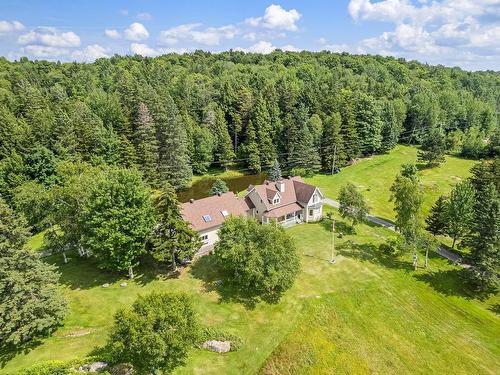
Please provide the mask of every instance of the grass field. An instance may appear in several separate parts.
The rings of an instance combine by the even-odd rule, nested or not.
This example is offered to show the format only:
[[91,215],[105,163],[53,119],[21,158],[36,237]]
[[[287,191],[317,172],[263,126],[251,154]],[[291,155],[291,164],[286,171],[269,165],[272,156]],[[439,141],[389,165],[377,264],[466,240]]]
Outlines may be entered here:
[[[497,295],[481,302],[461,293],[458,268],[437,257],[431,257],[429,271],[412,272],[409,256],[399,259],[388,258],[380,252],[379,245],[395,233],[379,227],[360,224],[354,234],[346,235],[338,241],[337,264],[329,264],[331,237],[328,223],[298,225],[287,230],[297,241],[302,264],[302,271],[296,283],[277,305],[259,304],[253,308],[232,301],[230,290],[216,290],[213,282],[217,279],[209,258],[205,257],[175,278],[169,278],[151,265],[143,265],[141,276],[124,287],[120,287],[123,278],[119,275],[99,271],[91,260],[79,260],[75,254],[69,264],[63,265],[59,256],[48,259],[59,265],[65,293],[71,307],[63,328],[30,352],[17,355],[0,372],[11,375],[36,362],[54,359],[70,359],[83,356],[104,343],[114,313],[118,308],[130,305],[138,295],[152,291],[184,291],[192,295],[201,319],[205,324],[223,328],[240,336],[244,340],[241,351],[221,355],[193,348],[186,366],[177,370],[175,374],[254,374],[260,371],[267,374],[380,373],[415,373],[494,374],[500,366],[500,322],[497,314],[499,303]],[[349,232],[345,223],[339,221],[337,227],[345,233]],[[109,288],[100,287],[105,281],[111,284]]]
[[[364,195],[371,209],[371,213],[385,219],[394,220],[393,205],[390,199],[390,188],[403,163],[416,163],[417,149],[413,147],[399,145],[388,154],[375,156],[366,159],[362,159],[354,165],[345,168],[335,175],[323,175],[319,174],[305,180],[310,183],[319,186],[326,196],[333,199],[337,199],[341,187],[348,182],[355,184]],[[424,190],[424,200],[422,211],[426,214],[440,195],[449,193],[453,185],[470,175],[469,171],[476,161],[447,156],[445,163],[438,167],[429,169],[423,169],[419,171],[420,181]]]
[[[55,359],[68,360],[84,356],[105,342],[114,312],[119,308],[130,305],[138,295],[152,291],[183,291],[192,295],[201,320],[206,324],[222,328],[240,336],[245,341],[241,350],[223,355],[193,349],[186,366],[177,370],[177,374],[297,374],[350,373],[360,374],[415,373],[494,374],[500,366],[500,322],[498,317],[500,298],[496,295],[482,301],[471,298],[463,292],[459,268],[436,256],[431,257],[429,270],[411,271],[410,257],[395,259],[385,256],[378,247],[395,233],[373,225],[359,225],[354,233],[337,240],[337,263],[333,266],[327,262],[330,255],[331,237],[328,224],[320,223],[296,226],[287,230],[297,241],[303,269],[295,284],[277,305],[259,304],[253,308],[231,300],[231,290],[217,290],[213,283],[217,278],[209,258],[205,257],[175,277],[168,277],[163,270],[145,260],[139,270],[140,276],[125,287],[119,285],[126,279],[121,275],[100,271],[92,260],[81,259],[75,254],[69,264],[64,265],[60,256],[49,257],[47,261],[58,264],[70,310],[63,327],[37,347],[10,360],[0,373],[13,374],[34,363]],[[336,198],[340,187],[349,181],[357,185],[368,200],[372,213],[387,219],[394,218],[389,196],[389,188],[403,163],[416,161],[416,148],[399,146],[389,154],[364,159],[333,176],[319,175],[306,180],[319,186],[327,197]],[[472,161],[448,157],[446,163],[437,168],[420,170],[419,174],[425,193],[424,213],[428,210],[438,196],[449,191],[453,185],[468,175]],[[27,244],[35,250],[42,245],[42,235],[36,235]],[[236,176],[239,172],[211,171],[212,176]],[[350,233],[347,225],[340,220],[336,226],[342,233]],[[101,288],[102,283],[110,283],[110,288]]]

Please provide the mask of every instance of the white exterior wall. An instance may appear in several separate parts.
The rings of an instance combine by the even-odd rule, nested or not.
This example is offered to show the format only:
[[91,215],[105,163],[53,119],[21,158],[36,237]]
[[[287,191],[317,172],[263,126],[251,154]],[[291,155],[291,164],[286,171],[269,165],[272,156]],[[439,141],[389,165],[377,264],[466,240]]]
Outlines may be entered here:
[[203,244],[199,250],[198,249],[197,255],[203,255],[205,254],[212,249],[215,243],[219,240],[218,231],[220,227],[220,226],[212,228],[202,231],[198,232],[199,236],[202,237],[207,234],[208,238],[205,240],[203,240]]
[[[305,208],[305,212],[306,222],[317,221],[321,219],[322,215],[322,206],[323,196],[321,192],[316,187],[316,189],[312,196],[310,200],[307,204]],[[310,214],[312,209],[312,215]],[[316,202],[315,200],[316,197]]]

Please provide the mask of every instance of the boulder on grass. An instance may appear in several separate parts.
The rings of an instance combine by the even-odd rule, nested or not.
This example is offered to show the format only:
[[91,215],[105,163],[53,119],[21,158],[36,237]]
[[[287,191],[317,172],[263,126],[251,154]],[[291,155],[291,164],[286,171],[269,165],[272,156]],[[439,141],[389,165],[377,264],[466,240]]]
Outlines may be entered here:
[[208,340],[210,341],[205,341],[202,346],[203,348],[214,352],[221,353],[225,353],[230,351],[231,349],[231,343],[230,341],[226,341]]
[[94,373],[104,371],[108,366],[108,364],[104,362],[98,361],[93,363],[80,366],[77,370],[79,372],[85,372]]

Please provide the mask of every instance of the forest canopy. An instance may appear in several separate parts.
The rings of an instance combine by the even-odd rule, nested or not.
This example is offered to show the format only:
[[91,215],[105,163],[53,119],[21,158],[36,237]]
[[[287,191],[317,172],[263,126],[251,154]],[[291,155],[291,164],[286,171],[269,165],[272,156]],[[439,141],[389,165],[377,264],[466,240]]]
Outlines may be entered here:
[[21,60],[12,63],[0,57],[0,194],[11,204],[17,188],[31,182],[30,189],[43,189],[57,183],[57,163],[81,161],[97,166],[101,164],[140,170],[150,186],[157,187],[167,181],[178,190],[190,185],[192,173],[204,174],[210,166],[226,167],[233,166],[253,171],[268,170],[277,159],[282,168],[310,173],[331,169],[333,164],[341,166],[358,157],[388,151],[399,143],[429,144],[427,137],[439,135],[448,152],[475,158],[488,157],[499,153],[500,74],[496,72],[472,72],[379,56],[358,56],[325,52],[284,52],[279,50],[267,55],[229,51],[215,54],[199,51],[185,55],[172,54],[151,58],[132,56],[100,59],[90,64]]

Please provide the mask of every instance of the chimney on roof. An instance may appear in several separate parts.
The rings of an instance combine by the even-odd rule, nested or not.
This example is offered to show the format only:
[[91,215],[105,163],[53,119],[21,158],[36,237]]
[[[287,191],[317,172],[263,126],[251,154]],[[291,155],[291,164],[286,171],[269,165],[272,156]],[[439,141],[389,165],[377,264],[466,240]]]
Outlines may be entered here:
[[285,185],[283,180],[276,181],[276,184],[275,184],[278,191],[282,193],[285,191]]
[[292,180],[292,176],[291,176],[286,177],[290,180],[291,178]]
[[222,194],[220,191],[216,193],[218,194],[217,195],[220,197]]
[[194,199],[191,198],[189,201],[190,203],[194,203]]

